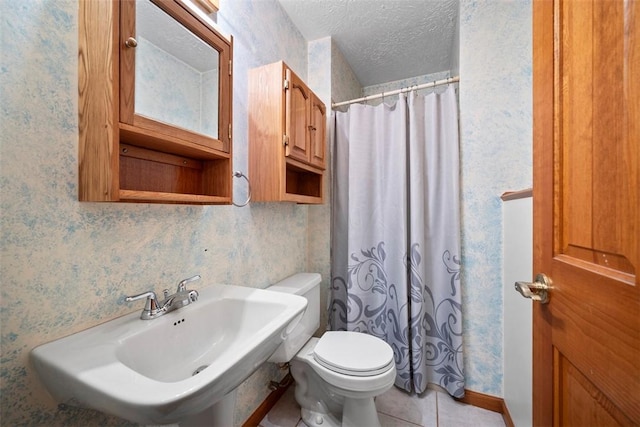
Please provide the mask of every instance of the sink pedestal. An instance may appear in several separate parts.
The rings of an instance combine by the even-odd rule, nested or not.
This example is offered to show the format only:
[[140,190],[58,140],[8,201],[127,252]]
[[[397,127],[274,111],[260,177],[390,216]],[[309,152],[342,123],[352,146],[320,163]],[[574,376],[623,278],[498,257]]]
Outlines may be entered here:
[[213,405],[205,410],[182,421],[178,425],[181,427],[200,427],[204,426],[221,427],[233,426],[234,422],[234,417],[237,389],[234,389]]

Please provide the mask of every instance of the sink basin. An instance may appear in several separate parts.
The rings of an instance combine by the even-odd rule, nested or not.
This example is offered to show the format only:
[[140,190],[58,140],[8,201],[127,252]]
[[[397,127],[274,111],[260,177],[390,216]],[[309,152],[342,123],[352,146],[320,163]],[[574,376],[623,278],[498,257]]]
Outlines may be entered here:
[[153,320],[141,320],[136,312],[38,347],[32,350],[31,359],[40,378],[57,401],[70,405],[92,408],[143,424],[163,424],[179,422],[202,412],[224,398],[265,362],[300,319],[307,305],[306,298],[271,291],[230,285],[214,285],[200,290],[200,298],[194,303]]

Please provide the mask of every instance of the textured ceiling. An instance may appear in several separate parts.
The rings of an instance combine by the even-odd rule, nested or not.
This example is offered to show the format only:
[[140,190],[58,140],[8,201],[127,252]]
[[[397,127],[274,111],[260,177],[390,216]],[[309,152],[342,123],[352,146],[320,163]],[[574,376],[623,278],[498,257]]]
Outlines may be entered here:
[[310,41],[330,36],[340,49],[362,85],[367,86],[428,74],[451,70],[453,61],[451,57],[458,17],[458,0],[278,0],[305,38]]

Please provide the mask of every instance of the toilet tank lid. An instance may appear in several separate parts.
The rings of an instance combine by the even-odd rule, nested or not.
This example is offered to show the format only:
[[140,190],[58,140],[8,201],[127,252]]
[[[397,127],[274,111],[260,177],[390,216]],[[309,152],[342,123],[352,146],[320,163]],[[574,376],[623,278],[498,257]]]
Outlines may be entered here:
[[278,282],[267,288],[268,290],[299,295],[303,295],[321,282],[321,275],[317,273],[298,273]]

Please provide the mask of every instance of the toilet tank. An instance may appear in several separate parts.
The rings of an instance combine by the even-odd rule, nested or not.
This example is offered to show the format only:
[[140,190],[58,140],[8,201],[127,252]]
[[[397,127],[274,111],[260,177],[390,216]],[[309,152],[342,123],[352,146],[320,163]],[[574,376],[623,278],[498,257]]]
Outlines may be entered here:
[[289,362],[295,355],[313,335],[319,327],[320,319],[320,288],[321,276],[317,273],[298,273],[272,285],[266,290],[293,294],[302,296],[308,299],[308,304],[302,318],[293,330],[284,340],[272,356],[268,360],[269,362],[280,363]]

